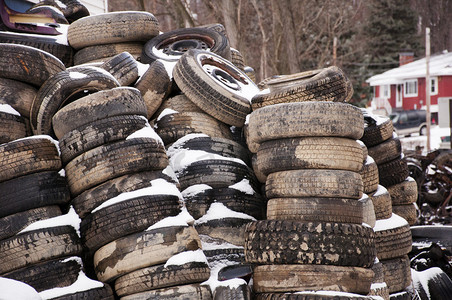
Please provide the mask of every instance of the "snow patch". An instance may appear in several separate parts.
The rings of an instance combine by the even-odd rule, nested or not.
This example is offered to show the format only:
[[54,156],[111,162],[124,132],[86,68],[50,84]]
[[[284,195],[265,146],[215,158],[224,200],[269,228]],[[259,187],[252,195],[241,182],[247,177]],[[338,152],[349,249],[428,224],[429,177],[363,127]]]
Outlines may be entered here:
[[236,212],[226,207],[223,203],[217,202],[216,203],[212,203],[209,208],[205,215],[202,216],[202,217],[195,221],[195,224],[202,224],[212,220],[227,218],[248,219],[246,220],[256,221],[256,219],[255,218],[244,213]]
[[168,148],[167,153],[168,157],[170,157],[181,150],[182,149],[184,149],[184,144],[193,139],[200,138],[209,137],[208,135],[199,133],[191,133],[189,134],[184,136],[180,138],[175,142]]
[[185,190],[182,191],[182,195],[184,199],[187,198],[192,197],[209,189],[212,189],[212,187],[208,185],[204,184],[198,184],[187,187]]
[[193,224],[194,220],[192,216],[190,215],[185,207],[183,207],[180,212],[177,216],[173,216],[167,217],[157,222],[146,229],[145,231],[150,231],[159,228],[169,227],[176,226],[189,226]]
[[62,169],[57,173],[62,177],[66,177],[65,171],[64,167],[63,169]]
[[169,61],[161,59],[158,59],[163,65],[170,79],[174,78],[173,77],[173,72],[174,68],[176,65],[178,61],[179,60],[173,61]]
[[165,268],[171,265],[176,265],[178,266],[186,264],[192,262],[198,262],[205,263],[207,266],[208,262],[207,259],[204,253],[201,249],[196,249],[198,250],[190,251],[185,251],[177,254],[168,259],[164,266]]
[[42,299],[40,295],[34,288],[22,282],[8,278],[4,278],[0,277],[0,289],[1,293],[0,298],[2,300],[15,300],[19,299],[34,300],[40,300]]
[[160,113],[160,114],[157,119],[156,122],[158,122],[164,117],[168,115],[173,114],[179,113],[179,112],[172,109],[166,108]]
[[153,195],[172,195],[176,196],[180,199],[182,199],[182,196],[176,185],[165,180],[160,178],[150,181],[151,186],[143,188],[128,192],[124,192],[114,197],[107,200],[103,203],[90,212],[94,213],[100,210],[115,204],[132,199],[144,196]]
[[81,79],[87,77],[87,75],[79,72],[72,72],[70,70],[68,74],[71,79]]
[[374,197],[383,195],[384,194],[388,193],[387,189],[383,186],[382,185],[378,185],[377,189],[373,195]]
[[37,221],[29,225],[18,233],[19,234],[35,230],[54,227],[65,226],[72,226],[76,231],[80,238],[80,231],[79,231],[81,219],[75,211],[73,207],[71,206],[67,214],[47,219]]
[[201,241],[202,249],[205,251],[209,250],[226,249],[244,249],[244,247],[243,246],[239,246],[226,242],[223,240],[216,239],[211,237],[207,235],[199,234],[200,239]]
[[138,74],[140,78],[137,82],[138,83],[141,78],[146,72],[149,69],[150,65],[148,64],[144,64],[140,62],[137,61]]
[[230,188],[238,190],[246,194],[253,195],[256,193],[250,184],[249,180],[247,179],[242,179],[241,181],[230,186],[228,187]]
[[126,139],[127,140],[137,138],[150,138],[156,140],[159,144],[164,145],[164,144],[161,138],[155,131],[152,127],[148,126],[147,126],[140,129],[129,135]]
[[366,159],[366,160],[365,164],[368,165],[375,163],[375,161],[372,157],[368,155]]
[[408,222],[403,218],[398,215],[393,213],[391,217],[387,219],[385,219],[377,220],[375,225],[373,229],[376,231],[374,232],[387,230],[404,226],[408,225]]
[[14,115],[21,116],[19,112],[14,109],[13,107],[8,104],[0,104],[0,112],[3,112]]

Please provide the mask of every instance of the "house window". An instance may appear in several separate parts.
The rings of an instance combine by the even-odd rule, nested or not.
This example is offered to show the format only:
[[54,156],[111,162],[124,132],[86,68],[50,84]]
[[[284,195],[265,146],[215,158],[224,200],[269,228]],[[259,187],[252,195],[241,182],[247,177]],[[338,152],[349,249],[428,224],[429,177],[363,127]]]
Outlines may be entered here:
[[390,85],[382,85],[381,88],[381,97],[384,98],[389,99],[390,97]]
[[418,86],[417,79],[415,80],[410,80],[405,82],[404,85],[404,93],[405,97],[414,97],[418,96]]
[[431,83],[430,88],[430,95],[437,95],[438,93],[438,78],[436,77],[431,77],[430,80]]

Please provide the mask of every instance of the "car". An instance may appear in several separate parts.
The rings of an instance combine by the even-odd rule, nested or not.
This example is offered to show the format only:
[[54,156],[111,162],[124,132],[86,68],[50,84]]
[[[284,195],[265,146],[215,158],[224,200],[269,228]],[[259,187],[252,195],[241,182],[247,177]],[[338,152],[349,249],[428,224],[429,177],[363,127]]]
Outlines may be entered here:
[[401,111],[394,111],[388,116],[392,121],[394,128],[395,132],[400,136],[409,136],[414,133],[418,133],[420,135],[426,135],[427,130],[426,115],[427,115],[425,110],[405,110]]
[[448,136],[442,136],[440,137],[441,141],[439,147],[441,149],[451,149],[451,137],[450,135]]

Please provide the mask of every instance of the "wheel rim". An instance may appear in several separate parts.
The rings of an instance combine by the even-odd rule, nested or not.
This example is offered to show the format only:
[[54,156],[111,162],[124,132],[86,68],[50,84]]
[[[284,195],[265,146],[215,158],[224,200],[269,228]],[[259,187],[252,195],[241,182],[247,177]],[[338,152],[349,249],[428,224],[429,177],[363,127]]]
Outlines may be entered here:
[[420,135],[424,136],[424,134],[425,136],[427,132],[425,131],[427,131],[426,127],[422,127],[420,131]]
[[214,40],[206,36],[199,35],[193,34],[186,34],[184,35],[180,35],[167,38],[155,47],[154,51],[157,55],[160,52],[164,56],[181,56],[186,52],[191,49],[196,49],[209,51],[213,48],[215,44]]

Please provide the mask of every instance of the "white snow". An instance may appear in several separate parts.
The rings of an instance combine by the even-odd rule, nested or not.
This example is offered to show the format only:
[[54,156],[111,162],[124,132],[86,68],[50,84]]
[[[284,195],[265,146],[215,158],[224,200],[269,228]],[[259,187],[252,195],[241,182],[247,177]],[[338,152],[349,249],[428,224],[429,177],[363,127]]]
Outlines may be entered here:
[[163,171],[162,169],[162,173],[170,177],[171,177],[172,180],[177,184],[179,184],[179,181],[172,167],[168,165]]
[[22,282],[15,280],[7,278],[0,277],[0,300],[41,300],[42,298],[34,288]]
[[[417,134],[412,134],[411,137],[406,137],[400,138],[401,145],[403,151],[411,150],[415,150],[416,146],[422,147],[422,154],[425,155],[427,154],[426,144],[427,136],[420,136]],[[439,149],[441,142],[441,136],[450,136],[450,128],[442,128],[437,125],[432,125],[430,133],[430,144],[431,150]]]
[[250,184],[249,180],[247,179],[242,179],[241,181],[230,186],[228,187],[230,188],[238,190],[242,192],[250,195],[254,195],[256,193]]
[[190,251],[185,251],[177,254],[168,259],[164,266],[165,268],[170,265],[176,265],[178,266],[192,262],[199,262],[203,263],[208,264],[207,258],[206,257],[204,253],[201,249],[196,249],[198,250]]
[[60,261],[63,263],[65,263],[71,261],[75,261],[81,266],[83,266],[83,263],[81,257],[75,256],[70,257],[66,258]]
[[156,122],[160,121],[162,118],[168,115],[173,114],[179,113],[179,112],[172,109],[166,108],[160,113],[160,114],[157,119]]
[[[363,297],[363,295],[345,292],[333,291],[303,291],[301,292],[295,292],[294,294],[304,295],[305,294],[312,294],[328,296],[340,296],[345,298],[346,297],[351,297],[353,300],[353,297]],[[383,298],[379,296],[367,296],[365,296],[370,298],[368,299],[379,300],[383,300]]]
[[50,141],[50,142],[54,144],[60,156],[61,156],[61,150],[60,152],[59,142],[51,137],[52,136],[46,135],[34,135],[30,136],[14,140],[14,142],[19,141],[34,139],[46,139]]
[[196,195],[205,191],[212,188],[211,186],[204,184],[197,184],[188,187],[184,190],[181,192],[184,199]]
[[82,73],[78,72],[69,71],[69,77],[72,79],[81,79],[87,77],[87,75]]
[[140,62],[137,61],[138,73],[138,74],[140,78],[137,82],[138,84],[138,82],[141,78],[146,72],[149,69],[150,65],[148,64],[144,64]]
[[169,61],[161,59],[158,59],[163,65],[165,69],[166,70],[169,77],[171,80],[173,77],[173,70],[176,65],[178,61],[179,60],[173,61]]
[[219,240],[203,234],[199,234],[200,239],[201,241],[202,249],[205,250],[229,249],[244,249],[244,247],[243,246],[239,246],[226,242],[223,240],[219,241]]
[[366,159],[365,165],[366,163],[366,165],[373,164],[375,161],[372,157],[368,155]]
[[3,112],[14,115],[21,116],[19,112],[14,109],[13,107],[8,104],[0,104],[0,112]]
[[83,271],[80,271],[79,275],[76,281],[72,285],[65,287],[59,287],[43,291],[39,293],[43,300],[50,299],[70,294],[86,291],[91,289],[100,288],[104,286],[103,282],[93,280],[87,277]]
[[79,231],[81,219],[75,211],[73,207],[71,206],[67,214],[66,214],[51,218],[37,221],[29,225],[18,233],[19,234],[35,230],[54,227],[65,226],[72,226],[76,231],[80,238],[80,231]]
[[205,151],[201,150],[196,150],[182,149],[170,157],[169,162],[176,174],[180,173],[193,163],[204,160],[222,160],[233,161],[241,164],[246,165],[241,159],[227,157]]
[[193,224],[194,220],[192,216],[190,215],[185,207],[183,207],[180,212],[177,216],[173,216],[167,217],[157,222],[146,229],[145,231],[150,231],[159,228],[169,227],[176,226],[189,226]]
[[253,217],[244,213],[238,212],[236,212],[226,207],[223,203],[217,202],[216,203],[212,203],[209,208],[205,215],[202,216],[202,217],[195,221],[195,224],[202,224],[212,220],[227,218],[247,219],[248,220],[256,221],[257,220]]
[[387,286],[386,282],[382,282],[378,283],[372,283],[371,285],[371,289],[378,289],[387,287]]
[[375,225],[373,229],[374,229],[375,232],[380,231],[387,230],[400,227],[407,225],[408,225],[408,222],[403,218],[393,213],[391,217],[387,219],[385,219],[377,220]]
[[185,143],[186,143],[191,140],[196,138],[209,137],[208,135],[200,133],[190,133],[180,138],[176,141],[168,148],[167,153],[168,157],[170,157],[184,148]]
[[137,138],[151,138],[157,141],[159,144],[164,145],[164,144],[161,138],[155,131],[152,127],[148,126],[147,126],[140,129],[129,135],[126,139],[127,140]]
[[173,195],[178,197],[182,200],[182,196],[176,185],[165,180],[160,178],[150,181],[151,186],[128,192],[124,192],[114,197],[107,200],[90,212],[94,213],[100,210],[115,204],[132,199],[144,196],[151,195]]
[[376,125],[379,126],[388,120],[389,118],[386,116],[375,114],[372,113],[371,109],[367,108],[363,108],[361,109],[364,114],[365,111],[365,114],[372,118],[376,121]]
[[427,295],[427,298],[430,299],[430,293],[428,283],[429,279],[430,279],[437,276],[444,272],[438,267],[432,267],[423,271],[416,271],[415,269],[411,268],[411,273],[412,277],[413,285],[420,285],[425,291]]
[[378,185],[377,189],[373,195],[374,196],[380,196],[386,193],[388,193],[387,189],[383,186],[382,185]]
[[63,169],[62,169],[57,173],[62,177],[66,177],[65,171],[64,167]]

